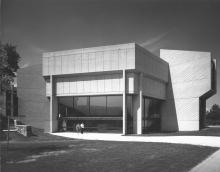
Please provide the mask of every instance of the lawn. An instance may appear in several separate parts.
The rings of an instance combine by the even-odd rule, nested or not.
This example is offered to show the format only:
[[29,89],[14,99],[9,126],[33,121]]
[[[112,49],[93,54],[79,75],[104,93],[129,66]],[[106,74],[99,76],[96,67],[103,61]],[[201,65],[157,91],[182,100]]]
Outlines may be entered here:
[[2,172],[49,172],[47,171],[59,172],[120,172],[124,171],[129,172],[137,171],[144,172],[144,171],[151,172],[155,171],[156,172],[160,171],[167,172],[180,172],[187,171],[196,165],[212,153],[218,149],[216,148],[187,145],[177,144],[155,143],[144,143],[122,142],[89,141],[81,140],[54,140],[52,143],[50,138],[50,142],[43,141],[33,142],[28,141],[19,143],[11,143],[7,152],[6,149],[6,144],[2,144]]

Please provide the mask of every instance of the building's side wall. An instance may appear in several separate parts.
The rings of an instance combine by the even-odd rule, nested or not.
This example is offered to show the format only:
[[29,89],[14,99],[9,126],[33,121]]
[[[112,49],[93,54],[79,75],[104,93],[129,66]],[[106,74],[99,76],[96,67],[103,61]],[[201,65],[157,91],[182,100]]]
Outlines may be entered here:
[[168,63],[152,54],[143,48],[137,45],[135,45],[135,70],[137,71],[138,75],[138,81],[136,82],[138,85],[138,94],[133,96],[133,130],[135,134],[142,134],[142,118],[144,105],[143,104],[143,96],[145,96],[157,99],[165,100],[166,96],[166,85],[168,81],[168,72],[169,70]]
[[143,95],[146,96],[164,100],[166,97],[166,84],[168,81],[168,74],[169,68],[168,63],[152,54],[143,48],[137,45],[136,44],[135,51],[135,66],[136,70],[142,73],[143,73]]
[[50,105],[49,104],[49,99],[45,96],[46,90],[46,85],[43,77],[42,76],[42,64],[31,66],[21,69],[18,70],[18,85],[17,89],[18,97],[18,116],[19,116],[23,123],[28,124],[34,127],[44,129],[45,132],[49,132],[49,113],[50,115],[49,109]]
[[46,53],[43,54],[43,76],[56,75],[68,74],[83,73],[93,72],[112,71],[126,69],[135,69],[135,46],[134,42],[129,44],[125,44],[109,46],[99,47],[80,49],[65,51]]
[[168,63],[156,56],[151,53],[143,48],[137,45],[136,44],[135,51],[135,69],[143,73],[145,77],[148,76],[153,79],[161,80],[162,81],[167,82],[168,80],[168,74],[169,68]]
[[164,102],[162,110],[162,130],[167,131],[182,131],[199,130],[199,98],[211,89],[211,60],[210,53],[202,52],[185,51],[171,50],[161,50],[160,54],[161,58],[168,62],[170,67],[170,78],[167,88],[167,100]]
[[159,99],[165,100],[166,98],[166,84],[165,82],[161,82],[161,81],[146,77],[143,77],[143,95],[146,96],[154,98]]

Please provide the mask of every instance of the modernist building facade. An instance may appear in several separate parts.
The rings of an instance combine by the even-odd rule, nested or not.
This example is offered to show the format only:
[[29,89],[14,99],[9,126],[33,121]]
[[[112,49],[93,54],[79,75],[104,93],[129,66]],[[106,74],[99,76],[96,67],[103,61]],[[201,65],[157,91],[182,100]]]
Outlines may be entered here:
[[[58,130],[58,114],[62,115],[62,119],[67,125],[67,129],[72,130],[77,123],[84,122],[88,131],[109,132],[120,132],[124,134],[139,134],[156,131],[187,131],[198,130],[203,127],[205,115],[205,105],[206,99],[213,95],[216,91],[216,79],[215,62],[211,57],[209,52],[184,51],[176,50],[160,50],[160,58],[154,55],[135,43],[124,44],[53,52],[43,53],[42,66],[42,72],[37,66],[33,67],[37,72],[33,73],[28,70],[20,71],[21,80],[18,76],[18,99],[20,96],[19,105],[19,114],[25,115],[24,122],[39,128],[43,128],[45,131],[54,132]],[[26,80],[31,77],[31,72],[39,81],[28,84]],[[29,101],[33,98],[37,98],[39,104],[38,106],[33,102]],[[25,89],[24,86],[31,85],[32,89]],[[32,108],[30,111],[24,109],[24,105],[27,109]],[[33,93],[28,94],[29,91]]]

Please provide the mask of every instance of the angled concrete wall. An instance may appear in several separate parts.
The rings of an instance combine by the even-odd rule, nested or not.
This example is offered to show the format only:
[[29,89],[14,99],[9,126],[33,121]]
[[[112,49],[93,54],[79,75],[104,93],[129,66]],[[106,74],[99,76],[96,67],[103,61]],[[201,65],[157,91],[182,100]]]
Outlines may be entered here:
[[167,131],[186,131],[199,130],[200,112],[200,97],[211,90],[211,56],[209,52],[184,51],[174,50],[160,50],[160,57],[169,63],[170,71],[169,83],[167,87],[167,99],[163,105],[162,112],[162,130]]

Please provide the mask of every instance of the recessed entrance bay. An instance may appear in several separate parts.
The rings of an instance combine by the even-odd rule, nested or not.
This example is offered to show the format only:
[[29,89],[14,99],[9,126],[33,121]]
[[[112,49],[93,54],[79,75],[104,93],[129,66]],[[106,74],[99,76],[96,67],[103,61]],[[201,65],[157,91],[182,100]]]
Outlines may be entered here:
[[90,131],[117,132],[121,132],[122,130],[122,96],[120,95],[110,95],[106,96],[85,96],[63,97],[59,97],[58,102],[58,111],[59,113],[67,123],[67,130],[75,130],[75,124],[83,122],[85,125],[87,130]]

